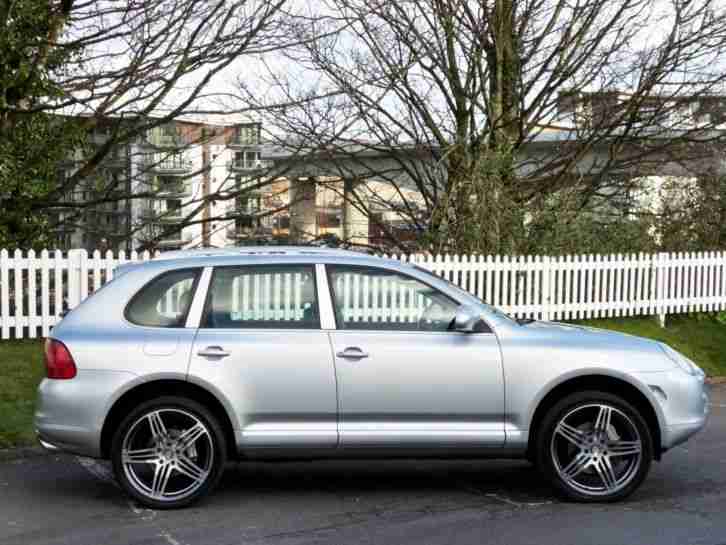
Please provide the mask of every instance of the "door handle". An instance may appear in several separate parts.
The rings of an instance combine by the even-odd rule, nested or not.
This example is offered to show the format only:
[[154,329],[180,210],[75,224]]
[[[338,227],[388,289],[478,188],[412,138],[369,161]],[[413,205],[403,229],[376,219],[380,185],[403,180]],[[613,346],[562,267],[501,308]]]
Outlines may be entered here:
[[226,351],[220,346],[209,346],[199,351],[198,350],[197,355],[205,357],[214,357],[221,358],[226,357],[230,355],[230,353]]
[[361,359],[369,357],[369,354],[357,347],[348,347],[343,350],[337,353],[337,357],[351,359]]

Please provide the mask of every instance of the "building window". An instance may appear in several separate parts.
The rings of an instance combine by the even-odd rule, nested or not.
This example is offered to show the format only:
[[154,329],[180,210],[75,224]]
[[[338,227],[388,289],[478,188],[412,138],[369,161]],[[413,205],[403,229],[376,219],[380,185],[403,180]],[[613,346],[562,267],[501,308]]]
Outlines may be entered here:
[[254,218],[251,216],[244,216],[238,217],[235,221],[235,225],[238,230],[250,229],[254,228]]
[[175,199],[167,199],[166,202],[166,208],[167,212],[173,213],[176,212],[180,212],[181,210],[181,200]]
[[254,124],[250,125],[238,126],[235,133],[235,140],[238,145],[258,145],[260,142],[260,131],[261,127],[260,124]]
[[256,151],[241,151],[239,152],[235,152],[234,166],[239,169],[252,169],[258,166],[260,161],[260,152]]
[[338,228],[342,225],[341,216],[341,212],[336,212],[325,211],[321,212],[318,212],[317,216],[318,226],[325,228]]

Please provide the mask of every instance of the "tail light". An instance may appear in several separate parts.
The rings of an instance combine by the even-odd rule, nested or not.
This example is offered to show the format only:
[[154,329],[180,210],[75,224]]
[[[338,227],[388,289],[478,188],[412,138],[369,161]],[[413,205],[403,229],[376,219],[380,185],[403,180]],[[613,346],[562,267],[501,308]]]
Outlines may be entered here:
[[74,361],[67,347],[61,342],[57,340],[48,338],[45,344],[45,363],[47,371],[47,377],[50,379],[71,379],[75,377],[77,373],[77,369]]

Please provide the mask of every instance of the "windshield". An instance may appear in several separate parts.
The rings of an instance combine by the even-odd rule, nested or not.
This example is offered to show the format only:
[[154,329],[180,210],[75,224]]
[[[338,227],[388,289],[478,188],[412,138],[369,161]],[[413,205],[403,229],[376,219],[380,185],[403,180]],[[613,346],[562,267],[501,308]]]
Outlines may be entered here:
[[484,308],[487,312],[510,321],[513,322],[518,322],[515,319],[496,307],[488,304],[473,294],[461,288],[455,284],[425,268],[414,264],[411,265],[417,270],[446,283],[448,287],[460,294],[466,299]]

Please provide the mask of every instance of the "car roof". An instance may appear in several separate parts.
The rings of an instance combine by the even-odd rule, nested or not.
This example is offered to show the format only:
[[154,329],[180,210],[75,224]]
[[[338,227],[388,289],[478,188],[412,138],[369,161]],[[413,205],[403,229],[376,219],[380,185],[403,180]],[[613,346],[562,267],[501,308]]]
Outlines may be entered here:
[[255,246],[251,247],[219,248],[207,248],[164,252],[151,260],[143,263],[149,266],[168,264],[172,268],[190,266],[214,266],[229,265],[237,263],[315,263],[333,263],[367,265],[387,265],[398,268],[406,264],[396,259],[381,257],[361,252],[331,248],[304,246]]

